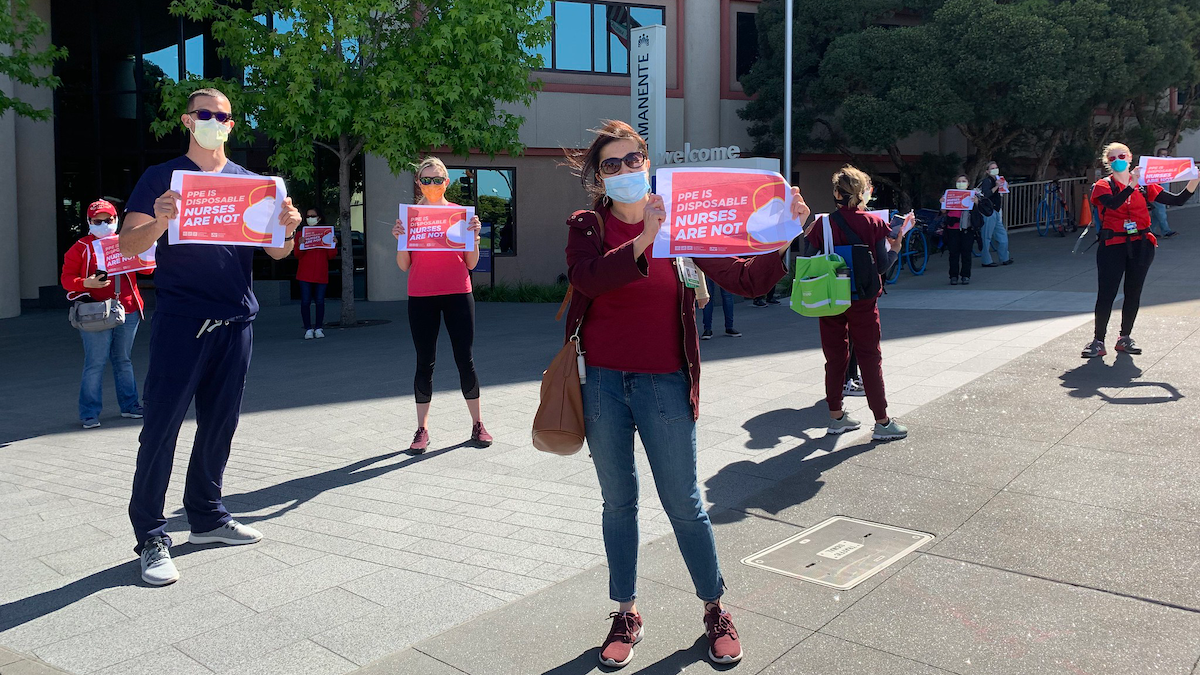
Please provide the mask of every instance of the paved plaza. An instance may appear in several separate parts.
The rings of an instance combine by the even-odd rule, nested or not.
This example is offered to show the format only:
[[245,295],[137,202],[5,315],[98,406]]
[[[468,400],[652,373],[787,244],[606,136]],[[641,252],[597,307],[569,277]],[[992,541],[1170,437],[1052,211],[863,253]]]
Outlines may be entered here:
[[[781,307],[736,306],[736,325],[746,336],[705,341],[699,434],[701,488],[713,518],[731,605],[747,653],[737,673],[1199,674],[1200,650],[1200,289],[1195,272],[1200,251],[1200,208],[1171,214],[1182,235],[1163,244],[1150,275],[1136,337],[1147,353],[1085,362],[1077,355],[1090,337],[1095,255],[1070,256],[1071,241],[1013,232],[1014,266],[975,271],[969,288],[946,285],[946,259],[933,257],[924,277],[904,273],[882,302],[884,365],[891,411],[912,430],[906,441],[873,445],[868,430],[834,439],[824,435],[823,366],[815,323]],[[82,350],[63,312],[33,312],[0,324],[0,673],[163,674],[579,675],[604,671],[595,658],[610,612],[596,478],[586,451],[568,459],[540,454],[528,443],[541,372],[562,342],[550,305],[479,304],[476,350],[485,422],[498,441],[488,450],[466,446],[471,427],[444,336],[435,384],[430,451],[417,458],[404,453],[414,432],[412,347],[403,303],[363,303],[359,315],[391,323],[328,333],[323,341],[302,341],[296,306],[265,308],[255,326],[255,352],[225,485],[229,509],[266,536],[249,547],[174,546],[181,581],[160,589],[141,583],[126,510],[140,423],[117,416],[110,375],[100,429],[83,431],[75,418]],[[689,673],[728,669],[707,663],[700,610],[640,452],[643,542],[638,600],[647,634],[626,672]],[[836,514],[932,533],[936,539],[851,591],[839,591],[745,566],[739,560]],[[194,421],[182,433],[167,508],[176,542],[187,539],[180,499]],[[134,347],[139,382],[146,366],[148,324]],[[849,409],[869,418],[864,399],[849,399]]]

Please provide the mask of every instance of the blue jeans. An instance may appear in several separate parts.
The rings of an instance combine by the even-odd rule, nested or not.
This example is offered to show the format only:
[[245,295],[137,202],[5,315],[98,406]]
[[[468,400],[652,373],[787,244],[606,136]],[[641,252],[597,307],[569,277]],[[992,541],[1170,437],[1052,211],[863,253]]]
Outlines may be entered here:
[[324,328],[325,302],[327,284],[299,281],[301,315],[304,329],[308,330],[314,327],[311,322],[310,305],[315,299],[316,309],[316,328]]
[[111,361],[119,407],[122,412],[132,412],[140,409],[136,379],[134,375],[130,357],[131,350],[140,321],[139,313],[126,313],[125,323],[110,330],[97,332],[81,332],[85,360],[79,398],[79,413],[81,421],[98,417],[102,409],[103,376],[106,364]]
[[1006,262],[1010,257],[1007,231],[1003,224],[1001,210],[995,210],[992,215],[984,217],[982,233],[982,262],[986,265],[992,263],[991,252],[991,244],[995,242],[998,262]]
[[1154,202],[1148,204],[1151,218],[1151,231],[1159,235],[1166,235],[1171,233],[1172,231],[1168,223],[1166,205]]
[[718,286],[711,279],[707,279],[707,286],[710,296],[710,300],[704,308],[702,312],[703,318],[703,325],[705,330],[711,330],[715,308],[714,300],[719,291],[721,300],[726,330],[733,328],[733,313],[734,299],[732,293]]
[[725,585],[718,561],[712,526],[703,505],[697,479],[696,428],[691,406],[689,378],[683,370],[668,374],[645,374],[618,371],[589,366],[582,390],[586,438],[598,476],[603,500],[602,528],[610,576],[610,598],[617,602],[630,602],[636,598],[637,560],[639,541],[638,516],[639,479],[634,457],[634,431],[640,433],[662,506],[667,513],[699,598],[711,602],[722,596]]

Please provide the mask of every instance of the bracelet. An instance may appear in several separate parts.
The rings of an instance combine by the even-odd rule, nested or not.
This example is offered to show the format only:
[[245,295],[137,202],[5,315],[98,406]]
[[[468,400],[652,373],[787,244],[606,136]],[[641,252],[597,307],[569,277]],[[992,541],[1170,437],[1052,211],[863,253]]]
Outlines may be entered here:
[[294,240],[296,233],[294,230],[293,233],[290,235],[284,238],[285,242]]

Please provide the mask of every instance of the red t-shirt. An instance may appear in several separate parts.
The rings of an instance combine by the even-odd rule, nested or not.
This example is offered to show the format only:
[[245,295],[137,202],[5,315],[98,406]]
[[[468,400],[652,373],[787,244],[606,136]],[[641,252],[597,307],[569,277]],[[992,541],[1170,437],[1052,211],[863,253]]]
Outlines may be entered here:
[[329,279],[329,261],[336,257],[338,252],[336,249],[317,249],[301,250],[298,243],[293,252],[297,260],[297,270],[296,279],[303,282],[327,284]]
[[[1145,186],[1146,193],[1143,197],[1141,190],[1136,188],[1126,201],[1116,209],[1109,209],[1100,203],[1100,197],[1112,194],[1110,178],[1105,178],[1092,185],[1091,200],[1100,215],[1102,227],[1120,235],[1126,235],[1124,224],[1127,221],[1135,222],[1139,230],[1149,230],[1151,220],[1148,207],[1148,201],[1153,201],[1162,191],[1162,187],[1155,184]],[[1105,245],[1112,245],[1122,243],[1127,240],[1123,237],[1106,240]],[[1117,185],[1117,192],[1124,190],[1126,186],[1118,180],[1111,178]],[[1140,238],[1139,234],[1134,238]]]
[[[659,374],[674,373],[685,365],[681,311],[681,285],[671,259],[650,257],[647,250],[648,275],[613,291],[601,295],[593,300],[583,321],[581,338],[588,365],[628,372]],[[643,230],[643,223],[625,223],[610,214],[605,222],[605,243],[607,248],[616,248],[636,238]]]
[[[408,295],[419,297],[471,293],[472,289],[470,271],[467,266],[464,253],[445,251],[426,251],[422,252],[410,252],[411,264],[407,279]],[[448,206],[459,206],[450,202]]]

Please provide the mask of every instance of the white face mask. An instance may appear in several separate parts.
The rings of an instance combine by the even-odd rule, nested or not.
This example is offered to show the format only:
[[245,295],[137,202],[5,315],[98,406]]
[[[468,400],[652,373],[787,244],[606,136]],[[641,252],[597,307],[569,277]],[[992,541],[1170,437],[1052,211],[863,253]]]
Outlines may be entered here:
[[614,176],[603,179],[607,196],[615,202],[630,204],[639,202],[647,195],[650,186],[647,174],[643,170],[638,172]]
[[227,140],[231,130],[229,125],[220,123],[215,119],[208,120],[196,120],[192,132],[198,144],[209,150],[216,150],[222,147]]
[[306,217],[306,221],[308,225],[313,226],[317,225],[319,222],[319,218],[315,217]]
[[967,189],[968,185],[968,183],[964,181],[959,181],[957,182],[956,183],[956,189],[963,190],[963,189]]
[[999,168],[992,168],[988,170],[989,175],[993,177],[996,177],[1000,175],[1000,171]]
[[873,190],[869,189],[862,194],[862,204],[865,208],[873,199]]
[[98,238],[102,238],[113,235],[116,231],[117,225],[115,221],[104,224],[89,224],[89,232],[94,236]]

